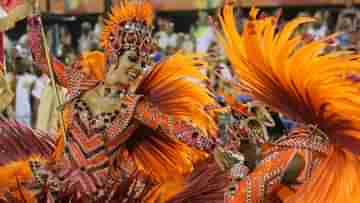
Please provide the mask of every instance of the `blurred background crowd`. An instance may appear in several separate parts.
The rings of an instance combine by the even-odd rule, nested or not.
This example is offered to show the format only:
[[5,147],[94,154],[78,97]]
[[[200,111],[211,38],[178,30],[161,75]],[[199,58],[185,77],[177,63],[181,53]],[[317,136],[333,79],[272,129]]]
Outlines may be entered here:
[[[32,65],[31,54],[27,44],[26,21],[24,20],[6,33],[5,47],[7,59],[7,78],[16,93],[16,99],[6,115],[12,117],[30,126],[49,131],[53,130],[56,122],[53,110],[56,105],[55,95],[52,91],[49,78]],[[154,36],[158,41],[158,51],[153,57],[157,61],[180,50],[190,53],[196,51],[208,54],[210,69],[206,71],[209,77],[209,87],[220,95],[231,85],[232,71],[219,45],[217,44],[213,28],[209,22],[209,16],[216,17],[216,9],[203,10],[177,11],[158,12]],[[296,16],[309,16],[318,19],[316,23],[304,25],[298,32],[302,32],[305,40],[319,39],[330,33],[339,32],[335,40],[329,40],[332,49],[349,49],[355,51],[360,51],[360,10],[349,0],[340,5],[334,6],[300,7],[284,7],[281,11],[278,6],[264,8],[266,14],[273,15],[282,13],[281,22],[285,22]],[[72,64],[78,55],[88,51],[99,50],[99,37],[103,24],[103,14],[65,15],[44,14],[43,18],[45,25],[49,46],[53,55],[68,65]],[[237,12],[239,26],[241,30],[241,25],[246,19],[249,7],[240,7]]]

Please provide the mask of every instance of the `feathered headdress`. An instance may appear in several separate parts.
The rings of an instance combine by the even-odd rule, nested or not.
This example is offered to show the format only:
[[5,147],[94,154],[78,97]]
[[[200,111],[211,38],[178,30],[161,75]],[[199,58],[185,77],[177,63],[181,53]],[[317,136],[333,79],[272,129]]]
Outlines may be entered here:
[[303,35],[293,33],[298,26],[304,23],[314,22],[314,18],[300,17],[291,21],[279,30],[277,26],[278,18],[274,16],[258,18],[258,10],[253,8],[250,14],[250,18],[244,25],[244,32],[240,35],[237,30],[234,15],[234,6],[229,4],[224,7],[220,20],[224,33],[218,32],[219,39],[222,43],[238,77],[240,77],[242,86],[253,98],[266,104],[279,111],[291,119],[307,125],[314,125],[329,136],[334,143],[345,145],[358,152],[360,147],[360,100],[359,87],[346,78],[349,71],[360,72],[360,56],[349,52],[341,51],[336,51],[329,53],[324,53],[324,49],[329,45],[328,40],[334,38],[334,35],[307,43],[303,39]]
[[149,1],[145,0],[132,1],[122,0],[119,6],[113,7],[107,20],[105,20],[105,25],[101,37],[101,45],[105,50],[105,52],[111,56],[116,57],[120,55],[127,50],[133,50],[137,52],[139,56],[143,58],[143,62],[149,63],[149,55],[153,52],[155,47],[152,38],[152,33],[153,27],[152,23],[154,18],[154,12],[153,7]]

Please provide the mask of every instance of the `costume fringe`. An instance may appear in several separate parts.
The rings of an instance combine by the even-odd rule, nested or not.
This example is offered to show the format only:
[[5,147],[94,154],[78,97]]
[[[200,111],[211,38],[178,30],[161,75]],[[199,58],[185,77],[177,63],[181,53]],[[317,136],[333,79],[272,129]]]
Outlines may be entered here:
[[211,159],[207,159],[197,164],[192,175],[187,178],[185,186],[183,190],[168,201],[166,203],[183,203],[187,202],[196,203],[223,203],[226,190],[230,182],[230,177],[227,171],[223,171],[218,165],[215,160]]
[[54,149],[54,142],[51,138],[51,136],[45,133],[38,131],[33,130],[15,121],[9,121],[4,119],[0,117],[0,166],[8,163],[14,161],[26,159],[32,156],[50,157],[50,156]]

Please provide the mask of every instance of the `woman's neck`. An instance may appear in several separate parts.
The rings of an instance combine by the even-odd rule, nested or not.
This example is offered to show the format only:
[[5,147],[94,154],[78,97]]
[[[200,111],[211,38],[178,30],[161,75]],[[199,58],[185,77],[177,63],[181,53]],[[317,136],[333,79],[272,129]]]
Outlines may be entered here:
[[106,83],[102,83],[104,84],[100,87],[100,92],[101,96],[108,97],[118,97],[124,95],[128,90],[128,86],[120,85],[107,85]]

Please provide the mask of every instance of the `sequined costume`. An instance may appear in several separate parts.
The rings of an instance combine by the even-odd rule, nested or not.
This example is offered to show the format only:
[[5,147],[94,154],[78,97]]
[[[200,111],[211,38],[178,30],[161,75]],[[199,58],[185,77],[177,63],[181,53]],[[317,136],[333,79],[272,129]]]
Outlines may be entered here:
[[[151,35],[153,12],[151,5],[146,1],[131,3],[123,1],[121,5],[112,10],[112,14],[106,22],[102,38],[102,45],[105,51],[86,53],[81,56],[79,60],[70,67],[66,67],[56,60],[52,58],[57,83],[67,88],[67,97],[63,106],[66,132],[60,133],[55,143],[51,141],[38,138],[37,132],[24,128],[24,133],[17,131],[16,128],[23,128],[18,124],[2,120],[0,126],[19,125],[11,130],[2,132],[1,139],[8,139],[12,149],[1,145],[5,155],[18,150],[18,155],[2,161],[0,173],[5,178],[0,181],[0,197],[8,201],[14,200],[30,202],[143,202],[165,202],[179,191],[183,191],[185,177],[191,173],[195,164],[206,159],[215,147],[217,127],[215,122],[204,107],[216,103],[199,81],[206,79],[200,72],[197,66],[206,64],[197,56],[179,54],[169,57],[158,64],[152,64],[150,56],[153,52],[153,42]],[[93,112],[89,106],[96,89],[104,83],[104,75],[110,63],[114,62],[119,55],[128,49],[135,50],[143,65],[148,68],[137,89],[133,93],[122,87],[112,95],[119,98],[114,111],[106,112]],[[41,23],[39,15],[29,18],[31,46],[35,63],[43,70],[47,70],[44,48],[41,45]],[[34,147],[24,145],[18,139],[29,140],[35,142]],[[47,151],[41,151],[45,147]]]
[[347,52],[335,52],[327,53],[323,52],[334,35],[310,42],[304,42],[302,35],[294,34],[294,30],[301,24],[313,22],[313,18],[299,17],[289,22],[282,29],[278,28],[277,23],[279,16],[264,16],[258,17],[258,10],[253,8],[250,13],[250,19],[245,22],[242,34],[238,34],[234,14],[234,6],[230,3],[224,7],[219,18],[223,31],[218,30],[218,38],[224,46],[236,74],[241,80],[241,86],[252,98],[269,106],[297,123],[297,128],[291,130],[289,134],[274,142],[262,144],[262,159],[255,169],[249,173],[247,177],[241,180],[233,197],[229,198],[228,202],[234,203],[247,202],[304,202],[308,203],[321,202],[360,202],[360,161],[358,156],[360,144],[359,130],[360,122],[360,108],[358,89],[347,77],[350,70],[356,72],[360,71],[360,64],[359,55]]

